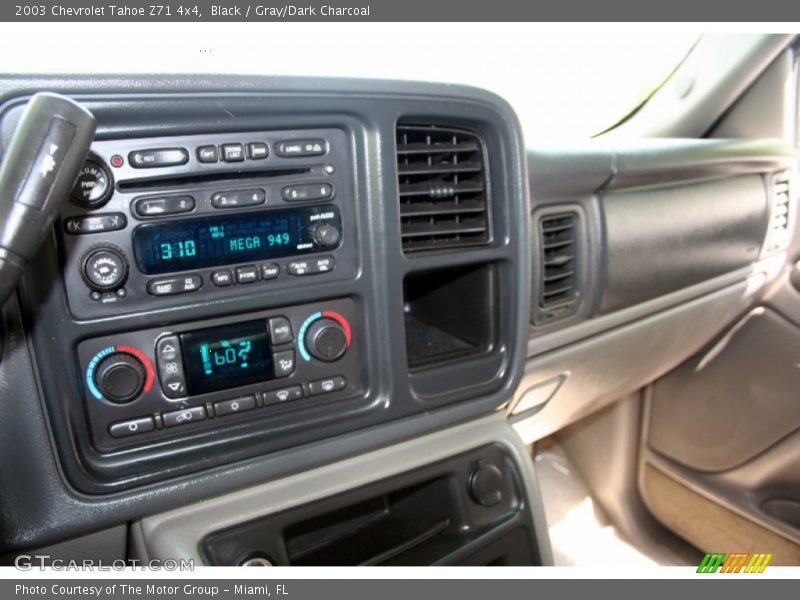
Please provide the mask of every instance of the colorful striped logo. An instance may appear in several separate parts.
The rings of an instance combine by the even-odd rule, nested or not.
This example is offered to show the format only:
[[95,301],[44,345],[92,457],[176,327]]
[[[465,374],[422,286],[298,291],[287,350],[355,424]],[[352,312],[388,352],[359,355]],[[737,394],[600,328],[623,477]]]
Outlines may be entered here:
[[697,569],[696,573],[737,573],[741,572],[746,573],[763,573],[772,558],[772,554],[756,553],[758,554],[738,553],[727,554],[723,553],[714,553],[712,554],[706,554]]

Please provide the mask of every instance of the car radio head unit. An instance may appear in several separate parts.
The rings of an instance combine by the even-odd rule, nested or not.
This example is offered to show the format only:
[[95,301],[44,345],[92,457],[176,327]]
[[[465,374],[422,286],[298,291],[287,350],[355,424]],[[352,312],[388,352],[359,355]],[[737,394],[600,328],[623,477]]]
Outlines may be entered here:
[[307,276],[328,280],[351,278],[357,274],[357,238],[352,160],[347,135],[341,129],[306,129],[105,141],[95,142],[57,231],[69,308],[76,318],[98,318],[235,296],[294,286]]
[[138,268],[144,274],[161,274],[241,263],[256,262],[333,250],[338,247],[341,240],[341,222],[338,209],[334,205],[319,208],[314,207],[179,220],[140,225],[133,231],[133,246]]

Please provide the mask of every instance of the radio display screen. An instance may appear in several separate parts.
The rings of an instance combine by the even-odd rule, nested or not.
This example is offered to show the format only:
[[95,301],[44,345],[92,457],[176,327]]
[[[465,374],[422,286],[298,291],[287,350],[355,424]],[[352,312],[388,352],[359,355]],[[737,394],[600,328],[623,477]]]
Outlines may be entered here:
[[188,392],[193,395],[200,394],[274,379],[274,368],[270,343],[265,321],[259,320],[198,330],[180,335]]
[[179,220],[138,226],[133,235],[134,252],[139,270],[146,274],[160,274],[240,263],[246,263],[317,252],[323,249],[313,240],[313,227],[316,222],[339,223],[338,212],[332,207],[263,212]]

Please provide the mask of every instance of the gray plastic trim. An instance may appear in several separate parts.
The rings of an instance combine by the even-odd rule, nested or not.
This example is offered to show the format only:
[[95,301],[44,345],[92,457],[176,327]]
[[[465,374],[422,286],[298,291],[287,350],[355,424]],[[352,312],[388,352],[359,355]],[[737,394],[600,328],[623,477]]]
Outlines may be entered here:
[[199,551],[199,542],[210,533],[349,490],[423,466],[490,443],[503,444],[517,464],[523,480],[537,535],[536,543],[544,565],[552,565],[553,561],[542,502],[533,462],[527,448],[506,421],[504,413],[497,414],[345,460],[222,496],[204,500],[182,508],[144,518],[132,525],[133,547],[141,559],[162,559],[178,557],[195,560],[196,564],[203,564]]
[[636,321],[623,328],[618,328],[528,360],[524,376],[516,394],[517,398],[530,388],[555,376],[566,375],[564,383],[544,407],[531,417],[514,422],[514,427],[527,444],[543,438],[657,379],[686,360],[734,320],[751,302],[747,283],[741,282],[686,303]]
[[575,324],[565,329],[531,337],[528,342],[528,359],[581,340],[625,325],[702,297],[735,284],[749,280],[751,297],[766,282],[776,277],[785,261],[786,255],[781,253],[747,267],[734,271],[633,306]]

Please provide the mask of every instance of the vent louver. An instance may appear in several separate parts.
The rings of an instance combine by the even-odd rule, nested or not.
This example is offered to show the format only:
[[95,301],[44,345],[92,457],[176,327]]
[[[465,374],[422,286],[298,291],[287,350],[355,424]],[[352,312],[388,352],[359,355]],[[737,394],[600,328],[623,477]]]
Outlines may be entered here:
[[[576,213],[562,213],[543,216],[539,222],[542,258],[541,260],[542,268],[539,290],[539,303],[543,310],[573,304],[577,295],[577,275],[578,271],[577,238],[578,230]],[[572,310],[555,311],[553,318],[567,316]]]
[[461,129],[432,125],[401,125],[396,130],[397,158],[402,243],[405,253],[486,244],[490,241],[490,225],[488,185],[485,171],[483,142],[478,135]]
[[790,172],[786,171],[774,174],[772,181],[769,229],[765,239],[764,252],[768,253],[784,249],[789,241],[789,217],[790,195]]

